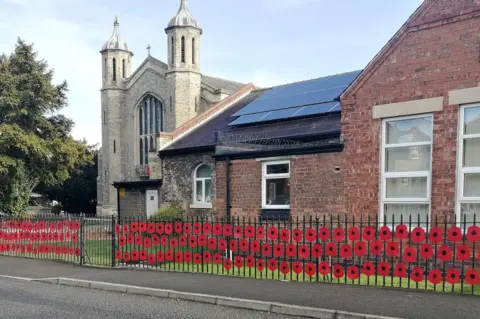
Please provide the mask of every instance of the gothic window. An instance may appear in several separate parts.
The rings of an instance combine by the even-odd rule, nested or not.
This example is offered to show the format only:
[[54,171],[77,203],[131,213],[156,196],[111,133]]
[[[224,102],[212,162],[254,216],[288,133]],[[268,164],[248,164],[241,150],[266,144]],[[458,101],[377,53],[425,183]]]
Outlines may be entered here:
[[103,123],[106,124],[106,111],[104,111],[103,114]]
[[171,95],[170,97],[170,110],[172,113],[173,109],[173,100]]
[[115,154],[116,152],[116,142],[114,139],[113,144],[113,150]]
[[185,37],[182,36],[181,41],[181,62],[184,63],[185,63]]
[[196,64],[195,57],[195,38],[192,38],[192,64]]
[[125,59],[123,59],[122,62],[122,77],[124,78],[126,77],[125,64]]
[[116,81],[116,60],[114,57],[112,61],[113,69],[113,81]]
[[171,39],[171,64],[174,65],[175,61],[175,41],[173,36]]
[[148,164],[148,152],[156,152],[156,139],[158,135],[163,129],[163,105],[161,101],[153,96],[147,95],[141,102],[139,105],[138,118],[139,127],[138,132],[140,140],[139,153],[139,164],[141,165]]

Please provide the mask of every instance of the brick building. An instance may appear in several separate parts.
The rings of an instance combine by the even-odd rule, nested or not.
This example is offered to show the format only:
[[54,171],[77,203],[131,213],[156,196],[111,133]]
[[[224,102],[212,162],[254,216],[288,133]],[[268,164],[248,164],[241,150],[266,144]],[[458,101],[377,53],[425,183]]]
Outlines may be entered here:
[[398,222],[400,215],[415,214],[422,220],[445,215],[473,220],[473,213],[480,213],[480,41],[480,0],[425,0],[417,10],[372,61],[342,96],[342,131],[344,138],[343,167],[345,211],[350,214],[367,214],[391,221],[393,213]]

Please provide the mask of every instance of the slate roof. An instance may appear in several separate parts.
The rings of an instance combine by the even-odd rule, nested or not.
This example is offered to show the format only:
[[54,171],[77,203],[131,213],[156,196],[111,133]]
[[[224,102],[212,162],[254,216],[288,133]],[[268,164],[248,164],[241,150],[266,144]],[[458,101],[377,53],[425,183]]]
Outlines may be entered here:
[[245,86],[246,84],[241,83],[224,79],[220,78],[203,75],[202,76],[202,82],[203,82],[208,85],[217,89],[223,89],[227,94],[231,94],[237,91]]

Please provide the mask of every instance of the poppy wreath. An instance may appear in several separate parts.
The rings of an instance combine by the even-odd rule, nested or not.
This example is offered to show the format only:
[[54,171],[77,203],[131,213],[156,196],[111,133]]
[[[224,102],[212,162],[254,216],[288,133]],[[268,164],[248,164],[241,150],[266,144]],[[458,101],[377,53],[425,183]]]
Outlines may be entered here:
[[172,234],[173,230],[173,227],[171,223],[167,223],[166,225],[165,223],[164,231],[165,229],[165,234],[169,235]]
[[243,258],[240,256],[236,256],[234,260],[235,266],[235,267],[240,268],[244,267],[243,266]]
[[387,256],[391,257],[395,257],[399,255],[399,247],[398,243],[394,242],[389,242],[387,245],[386,252]]
[[397,225],[395,229],[395,237],[398,239],[407,239],[408,237],[408,230],[406,226],[407,225],[399,224],[401,225]]
[[337,255],[337,248],[336,244],[332,243],[330,243],[326,245],[326,249],[327,255],[332,257]]
[[336,228],[333,233],[333,240],[337,242],[340,242],[345,240],[345,233],[343,229],[341,228]]
[[306,245],[301,245],[298,250],[298,254],[300,258],[307,259],[310,257],[310,250],[308,246]]
[[211,250],[213,250],[217,248],[217,242],[216,238],[214,238],[212,237],[208,239],[208,248]]
[[288,242],[290,238],[290,233],[288,229],[282,229],[280,232],[280,240],[283,242]]
[[[198,265],[202,263],[202,255],[199,253],[194,253],[193,257],[194,263],[194,264]],[[231,265],[231,259],[230,261],[230,267]]]
[[302,241],[302,239],[303,235],[301,230],[297,228],[293,230],[293,236],[292,236],[294,241],[298,242]]
[[233,230],[232,225],[228,224],[225,224],[223,228],[223,234],[225,237],[229,237],[232,236],[233,232]]
[[471,253],[469,247],[465,245],[461,244],[460,244],[456,246],[456,256],[457,260],[464,261],[468,260],[471,256]]
[[222,263],[222,257],[220,253],[215,253],[213,256],[213,260],[214,264],[218,265]]
[[274,256],[279,257],[284,255],[284,248],[283,244],[275,244],[274,247]]
[[202,231],[202,225],[199,223],[194,223],[193,228],[193,232],[195,235],[199,235]]
[[[312,256],[316,258],[320,258],[322,256],[323,252],[322,246],[319,244],[314,244],[312,247]],[[287,248],[287,253],[288,251],[288,246]],[[288,253],[287,254],[288,256]]]
[[452,252],[449,246],[443,245],[444,246],[440,246],[437,251],[437,258],[445,262],[450,261],[452,258]]
[[234,237],[237,238],[243,237],[243,228],[240,226],[235,226],[234,229]]
[[183,227],[181,223],[179,222],[175,222],[175,231],[177,234],[182,233],[183,229]]
[[271,256],[272,252],[271,251],[271,245],[267,243],[264,243],[262,247],[262,254],[266,257]]
[[386,226],[382,226],[379,231],[379,236],[380,240],[385,241],[387,241],[391,239],[392,238],[392,234],[390,229],[389,227],[385,225]]
[[204,223],[203,226],[203,234],[207,235],[211,233],[212,231],[212,225],[209,223]]
[[470,226],[467,230],[467,234],[466,236],[467,240],[473,243],[480,241],[480,227],[476,226]]
[[285,262],[281,262],[280,267],[280,272],[284,275],[288,275],[286,274],[290,273],[290,267],[289,263],[284,261]]
[[394,274],[395,277],[403,278],[407,276],[407,269],[406,265],[402,263],[399,263],[395,265]]
[[162,235],[164,232],[164,227],[163,223],[156,223],[156,233],[160,235]]
[[460,272],[456,269],[452,268],[447,271],[445,278],[446,281],[451,284],[456,284],[460,282]]
[[352,257],[352,247],[348,244],[343,244],[340,249],[340,256],[345,259],[348,258]]
[[390,270],[391,268],[389,263],[384,261],[383,261],[378,264],[378,270],[377,268],[378,275],[383,276],[389,276],[390,274]]
[[420,248],[420,256],[425,259],[428,259],[433,258],[434,254],[434,251],[431,245],[429,244],[423,244]]
[[229,259],[225,259],[223,263],[224,267],[224,269],[228,271],[231,270],[232,266],[232,261]]
[[375,273],[375,265],[371,262],[365,262],[362,267],[362,272],[367,276],[373,276]]
[[326,275],[330,273],[330,266],[328,262],[320,262],[318,266],[318,272],[323,275]]
[[415,248],[413,247],[406,247],[403,252],[402,260],[406,262],[411,263],[415,262],[417,259],[417,253]]
[[298,275],[303,272],[303,267],[301,262],[299,261],[295,261],[295,263],[294,261],[292,265],[293,271],[294,273]]
[[381,254],[383,250],[383,246],[381,242],[377,240],[373,240],[375,241],[371,241],[370,246],[370,251],[373,256]]
[[245,235],[247,238],[251,238],[255,236],[255,230],[253,226],[251,225],[247,225],[245,228]]
[[223,229],[221,224],[214,224],[213,227],[213,235],[218,236],[222,235],[222,233]]
[[360,274],[359,268],[357,266],[351,265],[353,266],[349,266],[347,270],[347,277],[352,280],[359,278]]
[[335,278],[342,278],[344,275],[344,267],[342,265],[338,264],[337,264],[333,266],[333,274]]
[[245,265],[250,268],[254,267],[255,263],[255,260],[253,256],[249,255],[245,258]]
[[420,267],[415,267],[411,270],[410,277],[414,282],[419,282],[423,280],[424,278],[424,270]]
[[287,244],[286,249],[286,255],[289,257],[296,257],[297,255],[297,248],[295,244]]
[[479,272],[475,269],[469,269],[465,274],[465,280],[467,283],[468,284],[472,285],[476,285],[480,284],[480,277]]
[[313,242],[315,241],[317,237],[317,233],[315,229],[311,228],[307,228],[305,236],[307,241],[309,242]]
[[274,240],[277,239],[278,235],[278,231],[276,227],[271,226],[271,227],[268,228],[268,237],[270,240]]
[[433,284],[436,285],[436,284],[440,284],[443,280],[442,272],[438,269],[430,269],[428,275],[428,281]]
[[153,234],[155,231],[155,224],[151,222],[149,222],[147,226],[147,231],[149,234]]
[[411,239],[411,241],[415,243],[419,243],[424,241],[426,237],[424,229],[420,227],[415,227],[412,231],[410,235]]
[[265,233],[265,228],[262,226],[258,226],[256,230],[256,238],[258,239],[262,239],[265,237],[266,231]]
[[[191,224],[187,223],[185,223],[184,226],[184,234],[189,235],[191,232]],[[158,225],[157,228],[158,230]]]
[[256,261],[256,267],[258,271],[263,272],[265,269],[265,261],[261,259],[260,259]]
[[321,227],[319,230],[319,232],[318,237],[323,241],[328,241],[330,238],[330,232],[329,228],[325,227]]
[[268,264],[268,268],[272,271],[278,270],[277,269],[277,260],[273,259],[269,259]]

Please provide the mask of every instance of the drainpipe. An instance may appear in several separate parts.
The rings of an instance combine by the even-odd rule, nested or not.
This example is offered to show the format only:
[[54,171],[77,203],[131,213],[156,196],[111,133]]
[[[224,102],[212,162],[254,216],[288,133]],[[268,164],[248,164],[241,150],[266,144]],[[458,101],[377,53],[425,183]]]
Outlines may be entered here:
[[117,211],[118,219],[120,222],[120,190],[121,189],[117,188]]
[[226,215],[228,219],[229,221],[230,219],[230,214],[231,216],[230,207],[230,159],[228,156],[226,159]]

